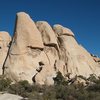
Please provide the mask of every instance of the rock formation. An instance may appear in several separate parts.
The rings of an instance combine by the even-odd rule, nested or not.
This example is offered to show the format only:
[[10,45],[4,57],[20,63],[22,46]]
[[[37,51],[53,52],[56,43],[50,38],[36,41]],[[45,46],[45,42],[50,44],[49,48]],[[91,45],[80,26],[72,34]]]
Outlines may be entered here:
[[2,72],[2,67],[6,58],[9,46],[11,46],[9,44],[11,40],[11,38],[9,34],[10,33],[5,32],[1,31],[3,32],[0,32],[0,75],[2,75],[3,71]]
[[0,94],[0,100],[23,100],[24,98],[17,95],[6,93],[4,94]]
[[[97,74],[95,75],[99,76],[100,69],[100,65],[96,62],[95,62],[93,58],[88,51],[87,51],[81,46],[76,41],[74,33],[69,29],[60,25],[54,25],[53,29],[47,22],[43,21],[33,22],[29,15],[23,12],[19,12],[21,13],[17,13],[16,20],[15,30],[9,50],[8,54],[6,51],[6,54],[5,61],[3,68],[4,74],[8,77],[12,79],[14,81],[24,80],[28,80],[31,84],[33,82],[43,85],[41,84],[46,84],[50,85],[54,83],[53,78],[54,77],[55,77],[57,72],[60,71],[64,77],[69,78],[71,78],[75,76],[76,75],[82,75],[86,77],[89,77],[90,74]],[[1,50],[0,52],[1,54]]]
[[67,59],[66,63],[67,71],[69,74],[70,72],[72,76],[78,75],[82,75],[86,77],[89,77],[89,75],[94,73],[98,75],[100,70],[97,70],[98,67],[96,66],[98,66],[94,61],[90,54],[91,53],[89,53],[81,46],[77,43],[72,32],[68,29],[63,27],[64,26],[59,25],[55,25],[54,28],[55,31],[58,35],[59,43],[61,44],[58,46],[62,46],[59,48],[63,48],[66,50],[64,51]]

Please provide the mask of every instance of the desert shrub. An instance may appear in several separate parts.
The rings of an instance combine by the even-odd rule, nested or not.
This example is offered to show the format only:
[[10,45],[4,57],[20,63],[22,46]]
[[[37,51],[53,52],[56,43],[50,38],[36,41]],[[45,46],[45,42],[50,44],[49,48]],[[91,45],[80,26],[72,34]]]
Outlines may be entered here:
[[92,74],[89,78],[90,81],[93,82],[92,84],[88,86],[87,90],[90,91],[96,92],[100,92],[100,78],[97,78]]
[[[82,84],[81,83],[75,84],[74,83],[68,84],[68,80],[67,82],[65,78],[64,78],[60,72],[58,72],[56,77],[54,78],[54,82],[55,84],[51,86],[43,85],[29,84],[28,81],[24,80],[25,81],[20,81],[14,84],[11,84],[11,81],[8,79],[3,78],[5,77],[0,77],[0,89],[1,91],[5,91],[5,90],[9,92],[10,93],[16,94],[26,98],[27,96],[28,100],[100,100],[100,78],[98,78],[98,79],[93,76],[89,76],[91,77],[88,79],[92,84],[90,84],[86,86],[85,86]],[[83,78],[85,77],[82,76],[78,76]]]
[[12,81],[10,79],[3,77],[5,76],[0,76],[0,91],[4,91],[8,88]]
[[67,87],[66,87],[63,85],[59,85],[58,87],[58,84],[55,88],[56,94],[56,99],[61,99],[65,100],[65,99],[67,96]]
[[86,89],[89,91],[100,92],[100,83],[96,83],[91,85]]
[[43,92],[41,93],[43,93],[42,98],[43,96],[43,100],[55,100],[56,98],[56,94],[55,87],[53,86],[45,86],[45,88]]
[[91,82],[96,82],[98,80],[95,76],[94,74],[90,74],[90,77],[86,80],[89,80]]
[[57,75],[54,79],[53,77],[54,83],[56,85],[61,85],[59,84],[67,85],[68,83],[63,76],[61,72],[59,72],[58,70]]
[[8,92],[14,94],[20,95],[24,97],[28,97],[28,94],[32,92],[32,86],[27,82],[29,81],[24,80],[26,81],[20,81],[16,83],[9,86]]

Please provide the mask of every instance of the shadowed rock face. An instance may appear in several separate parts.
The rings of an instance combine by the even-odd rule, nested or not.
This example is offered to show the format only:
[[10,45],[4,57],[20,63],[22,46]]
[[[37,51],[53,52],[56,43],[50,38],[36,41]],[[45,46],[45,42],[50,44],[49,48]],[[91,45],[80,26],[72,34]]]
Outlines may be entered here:
[[0,32],[0,75],[2,75],[3,71],[2,72],[2,67],[6,58],[9,46],[9,44],[11,40],[11,39],[10,35],[6,32],[2,32],[4,31]]
[[72,31],[71,30],[60,25],[54,25],[53,29],[47,22],[43,21],[39,21],[35,23],[32,20],[26,13],[22,12],[19,13],[17,13],[15,29],[15,33],[12,40],[8,54],[6,61],[5,59],[4,68],[4,74],[8,77],[10,78],[14,81],[24,80],[28,80],[30,83],[35,82],[41,84],[46,84],[50,85],[54,83],[53,78],[54,77],[55,77],[57,72],[60,71],[64,77],[65,76],[68,74],[70,74],[70,78],[74,77],[76,75],[82,75],[86,77],[87,77],[91,74],[94,74],[99,75],[100,67],[99,69],[100,65],[96,62],[94,61],[92,56],[81,46],[78,44]]

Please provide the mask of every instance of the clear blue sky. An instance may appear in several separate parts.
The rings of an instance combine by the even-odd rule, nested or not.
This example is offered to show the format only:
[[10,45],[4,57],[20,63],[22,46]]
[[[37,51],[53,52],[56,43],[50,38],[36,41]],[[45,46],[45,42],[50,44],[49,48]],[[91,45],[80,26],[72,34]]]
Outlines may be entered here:
[[15,17],[17,12],[24,11],[28,13],[32,18],[35,21],[40,20],[44,20],[48,21],[51,25],[56,24],[58,23],[71,29],[74,33],[78,42],[84,46],[88,51],[92,53],[100,56],[100,0],[0,0],[0,31],[8,31],[12,36],[14,29]]

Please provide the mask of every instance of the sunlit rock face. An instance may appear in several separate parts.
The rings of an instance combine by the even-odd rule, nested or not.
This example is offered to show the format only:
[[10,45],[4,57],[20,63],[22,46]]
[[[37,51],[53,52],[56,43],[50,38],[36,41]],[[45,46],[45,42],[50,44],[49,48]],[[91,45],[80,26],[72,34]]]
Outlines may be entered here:
[[42,40],[41,34],[37,28],[35,24],[29,16],[29,15],[23,12],[19,13],[17,13],[16,20],[15,31],[9,52],[6,62],[4,66],[5,66],[5,74],[13,80],[17,81],[20,80],[26,80],[26,79],[30,82],[32,83],[32,78],[37,72],[36,70],[39,66],[39,61],[41,61],[43,57],[44,60],[45,58],[45,53],[43,51],[44,46]]
[[95,62],[88,51],[86,51],[83,47],[78,44],[76,40],[72,31],[60,25],[54,25],[54,27],[53,27],[55,31],[55,32],[58,36],[59,44],[59,48],[65,50],[64,52],[66,56],[65,59],[66,59],[65,61],[66,65],[67,73],[70,73],[72,78],[73,76],[77,75],[82,75],[86,77],[89,77],[89,75],[95,73],[93,74],[99,75],[99,72],[100,70],[97,63],[95,63]]
[[14,81],[24,80],[28,80],[31,83],[35,82],[35,83],[43,85],[43,84],[47,84],[49,85],[54,84],[53,78],[55,77],[57,72],[60,71],[64,77],[69,74],[70,76],[67,78],[71,78],[77,75],[82,75],[86,77],[87,77],[91,74],[94,74],[99,75],[100,69],[99,64],[96,63],[93,58],[89,53],[88,51],[87,51],[81,46],[77,43],[74,33],[69,29],[65,27],[58,24],[57,24],[52,27],[45,21],[41,21],[35,22],[31,19],[29,15],[23,12],[19,12],[21,13],[17,13],[15,27],[15,31],[10,47],[8,54],[5,60],[4,67],[3,65],[5,75],[10,78]]
[[1,76],[3,72],[2,68],[7,55],[10,41],[11,41],[11,37],[10,36],[7,32],[1,31],[0,34],[0,74]]

